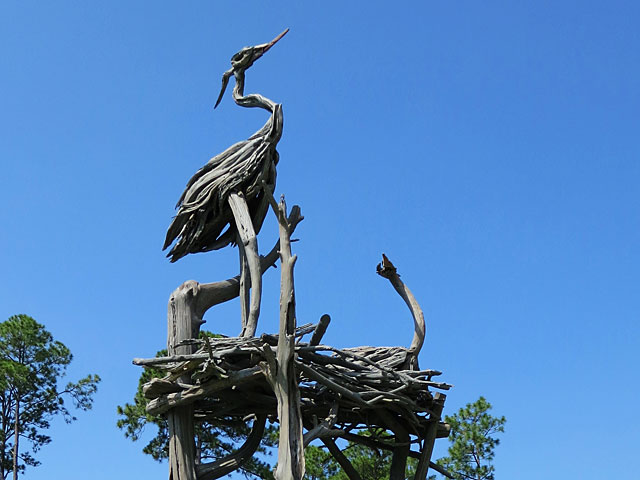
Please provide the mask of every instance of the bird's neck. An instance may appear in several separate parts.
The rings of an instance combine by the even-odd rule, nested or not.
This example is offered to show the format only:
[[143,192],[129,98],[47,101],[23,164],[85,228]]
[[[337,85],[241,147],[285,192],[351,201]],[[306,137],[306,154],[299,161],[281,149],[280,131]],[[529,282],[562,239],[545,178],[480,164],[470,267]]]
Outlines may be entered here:
[[251,108],[256,107],[263,108],[273,114],[276,105],[273,101],[259,94],[252,94],[244,95],[244,85],[245,77],[244,72],[239,72],[235,74],[236,84],[233,91],[233,96],[234,100],[239,106]]

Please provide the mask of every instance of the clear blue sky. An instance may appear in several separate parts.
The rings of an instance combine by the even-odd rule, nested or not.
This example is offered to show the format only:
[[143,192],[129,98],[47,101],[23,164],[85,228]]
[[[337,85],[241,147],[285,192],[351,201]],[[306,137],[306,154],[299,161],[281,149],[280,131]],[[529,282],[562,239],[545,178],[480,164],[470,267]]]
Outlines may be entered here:
[[[285,2],[58,2],[4,1],[0,6],[0,205],[0,320],[20,312],[33,316],[75,352],[71,378],[95,371],[104,378],[93,411],[71,426],[55,422],[52,444],[41,451],[42,467],[28,471],[25,479],[166,479],[166,465],[155,464],[115,428],[116,405],[131,400],[140,371],[130,363],[133,357],[154,355],[166,340],[166,303],[171,291],[185,280],[214,281],[237,274],[237,252],[230,249],[168,263],[160,249],[177,200],[188,178],[210,157],[261,127],[266,114],[236,107],[229,97],[213,112],[221,76],[232,54],[244,46],[268,41],[288,26],[292,31],[247,73],[247,92],[259,92],[283,104],[285,117],[277,191],[301,206],[306,218],[298,231],[296,279],[299,323],[316,321],[324,312],[334,317],[325,341],[338,345],[407,345],[412,335],[412,322],[400,299],[374,271],[382,251],[388,254],[425,309],[429,330],[420,365],[445,371],[442,379],[454,384],[446,406],[447,414],[483,394],[509,422],[496,456],[497,478],[633,479],[640,428],[637,415],[640,291],[640,63],[640,5],[633,1]],[[276,330],[279,273],[268,273],[260,332]],[[206,328],[231,335],[239,331],[238,303],[208,313]],[[263,252],[271,247],[278,231],[269,221],[258,239]]]

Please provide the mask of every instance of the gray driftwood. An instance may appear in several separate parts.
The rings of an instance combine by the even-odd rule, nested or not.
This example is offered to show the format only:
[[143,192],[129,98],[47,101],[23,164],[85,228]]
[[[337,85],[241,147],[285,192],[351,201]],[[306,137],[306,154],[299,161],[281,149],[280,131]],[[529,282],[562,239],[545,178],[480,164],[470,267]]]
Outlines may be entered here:
[[[302,480],[305,471],[302,420],[300,409],[300,397],[294,359],[296,322],[294,276],[293,270],[297,257],[291,253],[291,233],[287,220],[286,204],[283,197],[278,205],[270,194],[268,198],[278,219],[280,238],[281,287],[280,298],[280,324],[276,359],[271,358],[268,364],[268,380],[274,391],[277,400],[280,431],[277,466],[274,475],[277,480]],[[264,352],[269,352],[270,348],[266,347]]]
[[[167,416],[169,431],[169,480],[211,480],[225,476],[243,465],[259,447],[268,417],[281,423],[276,480],[302,480],[304,473],[304,447],[314,440],[321,441],[351,480],[361,480],[358,473],[336,442],[337,438],[392,451],[390,480],[405,479],[407,457],[419,458],[417,480],[425,480],[429,467],[450,476],[430,461],[435,439],[448,436],[449,427],[440,420],[445,397],[432,389],[447,390],[451,385],[432,380],[442,372],[418,368],[418,356],[425,340],[426,329],[422,309],[386,255],[376,272],[388,280],[410,309],[414,325],[413,339],[408,347],[359,347],[339,349],[321,343],[331,318],[324,314],[317,325],[296,326],[294,275],[296,256],[291,253],[291,236],[302,217],[296,205],[288,216],[284,198],[278,205],[273,197],[278,159],[276,148],[282,134],[282,106],[258,94],[244,94],[245,71],[283,36],[287,30],[268,43],[243,49],[231,58],[232,68],[224,73],[217,108],[232,75],[235,79],[233,101],[243,107],[261,107],[271,115],[260,131],[215,156],[191,178],[177,204],[178,212],[167,232],[164,249],[172,245],[168,255],[173,262],[188,254],[216,250],[236,242],[239,251],[240,275],[223,281],[203,284],[189,280],[173,292],[168,307],[168,356],[154,359],[134,359],[135,364],[165,370],[165,377],[149,381],[143,388],[149,414]],[[254,418],[252,429],[243,445],[225,458],[203,464],[195,457],[194,422],[240,423]],[[280,332],[255,338],[262,294],[262,274],[279,259],[281,264]],[[209,308],[240,296],[241,332],[237,338],[197,338],[204,314]],[[271,205],[279,224],[279,240],[267,256],[259,257],[257,237]],[[370,427],[379,427],[387,434],[379,439],[355,434]],[[308,343],[302,339],[312,333]],[[420,451],[410,449],[416,443]]]

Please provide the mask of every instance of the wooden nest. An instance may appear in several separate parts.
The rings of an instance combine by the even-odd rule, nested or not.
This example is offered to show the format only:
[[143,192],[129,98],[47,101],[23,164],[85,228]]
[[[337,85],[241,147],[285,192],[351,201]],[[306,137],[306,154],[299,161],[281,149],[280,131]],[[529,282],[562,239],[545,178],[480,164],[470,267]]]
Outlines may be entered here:
[[[436,370],[410,369],[411,351],[404,347],[362,347],[339,349],[319,343],[331,319],[326,314],[317,325],[307,324],[295,330],[295,366],[300,397],[300,409],[305,430],[304,445],[317,438],[343,438],[382,448],[393,448],[394,444],[355,434],[359,428],[378,427],[392,431],[402,428],[411,436],[411,443],[420,444],[430,424],[436,423],[436,438],[448,437],[449,427],[439,419],[444,398],[432,390],[448,390],[451,385],[431,380],[442,373]],[[258,338],[206,338],[185,342],[198,348],[193,354],[133,360],[136,365],[165,369],[165,378],[154,378],[143,387],[144,396],[149,400],[147,412],[158,416],[177,406],[193,405],[195,419],[224,423],[253,418],[277,419],[277,399],[269,380],[269,371],[274,368],[277,351],[278,335],[265,334]],[[307,334],[313,334],[308,342],[303,340]],[[408,453],[417,457],[418,451]],[[183,381],[188,376],[189,384]]]

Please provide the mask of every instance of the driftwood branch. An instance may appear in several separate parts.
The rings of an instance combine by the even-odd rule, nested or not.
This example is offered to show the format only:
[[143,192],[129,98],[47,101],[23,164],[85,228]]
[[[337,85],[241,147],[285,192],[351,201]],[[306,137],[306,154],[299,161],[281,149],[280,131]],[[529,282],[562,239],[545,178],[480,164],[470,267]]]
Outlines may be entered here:
[[278,404],[278,416],[280,424],[280,435],[278,449],[278,461],[274,476],[278,480],[302,480],[304,473],[304,454],[302,424],[302,418],[300,408],[300,397],[294,361],[295,351],[295,337],[296,323],[295,312],[294,267],[297,257],[291,253],[291,233],[287,219],[287,208],[283,197],[277,205],[267,186],[263,185],[266,197],[278,218],[280,243],[281,279],[280,306],[280,323],[275,371],[271,360],[269,380],[272,385]]
[[[172,410],[167,416],[169,435],[169,478],[176,480],[196,480],[195,463],[195,449],[193,415],[193,408],[189,404]],[[168,328],[167,347],[169,355],[183,355],[193,353],[193,346],[187,345],[177,346],[181,341],[196,337],[202,319],[195,313],[194,302],[199,290],[198,282],[186,282],[173,292],[168,305]],[[178,378],[183,383],[190,383],[190,378],[186,375]]]
[[213,480],[225,476],[241,467],[245,462],[251,458],[259,446],[264,433],[267,415],[259,415],[254,422],[251,432],[242,446],[230,455],[222,459],[212,462],[196,466],[197,480]]
[[[246,306],[248,293],[247,284],[248,284],[247,269],[250,279],[251,295],[248,314],[243,308],[246,317],[242,317],[242,328],[241,337],[254,337],[260,311],[262,284],[262,277],[257,239],[249,209],[244,196],[241,192],[234,192],[229,195],[228,202],[232,210],[241,244],[239,243],[242,267],[239,294],[242,289],[246,298],[241,298],[241,303]],[[243,268],[245,261],[247,268]]]
[[438,423],[444,406],[446,395],[439,393],[435,393],[434,400],[433,413],[430,424],[426,428],[423,438],[423,443],[422,450],[417,468],[416,469],[415,480],[426,480],[429,466],[432,465],[430,461],[434,446],[434,443],[437,436]]
[[309,342],[309,345],[314,346],[319,345],[330,323],[331,319],[328,314],[324,314],[320,319],[319,323],[317,325]]
[[394,433],[395,439],[394,446],[392,452],[392,459],[390,469],[390,475],[389,480],[404,480],[406,475],[406,465],[407,459],[410,449],[410,438],[409,433],[405,427],[392,413],[382,410],[378,413],[386,424],[386,427]]
[[337,415],[339,406],[336,401],[331,407],[329,414],[321,423],[312,428],[306,433],[304,434],[303,439],[304,447],[306,448],[310,442],[317,438],[330,436],[331,437],[339,436],[341,430],[332,428],[335,424],[337,420]]
[[240,268],[239,283],[239,295],[241,310],[241,332],[240,336],[244,336],[241,334],[246,331],[250,308],[250,289],[251,281],[245,247],[239,232],[237,236],[238,237],[237,242]]
[[231,387],[236,387],[245,383],[261,378],[263,373],[259,366],[256,366],[230,375],[226,378],[217,380],[213,380],[201,385],[195,386],[182,391],[161,396],[149,402],[146,408],[147,412],[152,415],[157,415],[165,412],[177,406],[182,406],[189,405],[204,397]]
[[412,365],[417,369],[417,358],[425,340],[426,326],[423,311],[412,293],[406,285],[402,282],[395,266],[391,263],[387,257],[383,254],[383,261],[377,267],[377,273],[390,281],[393,287],[406,303],[410,310],[414,320],[414,335],[409,348],[409,352],[412,358]]

